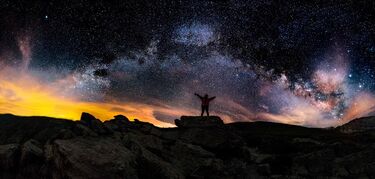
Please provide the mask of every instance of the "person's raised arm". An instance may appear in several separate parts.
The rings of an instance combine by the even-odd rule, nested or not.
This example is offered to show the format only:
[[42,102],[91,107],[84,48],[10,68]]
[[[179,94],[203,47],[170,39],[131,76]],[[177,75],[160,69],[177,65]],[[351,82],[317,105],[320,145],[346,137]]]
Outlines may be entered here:
[[195,95],[201,99],[203,98],[203,97],[196,93],[193,94]]
[[209,98],[210,101],[216,98],[216,96]]

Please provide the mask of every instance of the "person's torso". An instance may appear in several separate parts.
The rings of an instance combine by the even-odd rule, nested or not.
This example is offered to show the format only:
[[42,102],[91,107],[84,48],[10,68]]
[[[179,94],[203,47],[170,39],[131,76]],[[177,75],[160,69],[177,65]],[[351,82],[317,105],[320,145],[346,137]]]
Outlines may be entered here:
[[202,101],[202,105],[205,106],[209,105],[210,100],[207,98],[203,98]]

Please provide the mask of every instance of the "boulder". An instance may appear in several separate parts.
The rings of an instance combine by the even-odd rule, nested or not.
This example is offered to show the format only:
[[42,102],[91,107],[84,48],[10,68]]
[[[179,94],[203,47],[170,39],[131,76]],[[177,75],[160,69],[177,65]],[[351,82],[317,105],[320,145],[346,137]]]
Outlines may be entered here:
[[224,124],[220,117],[216,116],[183,116],[179,119],[176,119],[175,121],[175,125],[178,127],[182,128],[201,127],[213,127],[224,126]]
[[80,120],[84,125],[88,127],[95,132],[99,134],[106,134],[110,133],[110,130],[98,119],[97,119],[92,115],[88,113],[84,112],[83,112]]
[[37,141],[33,139],[31,139],[24,143],[21,149],[22,154],[21,157],[21,161],[27,160],[35,158],[43,157],[43,149],[41,148],[41,144]]
[[19,152],[19,148],[20,148],[18,144],[8,144],[4,145],[0,145],[0,171],[12,169],[12,168],[16,167],[17,163],[16,159]]
[[136,156],[130,151],[119,141],[110,137],[101,137],[97,138],[83,137],[76,137],[78,138],[67,140],[57,140],[47,147],[47,151],[46,152],[51,165],[53,178],[93,178],[91,179],[100,178],[137,178],[137,173],[135,168],[136,162]]
[[94,116],[88,113],[84,112],[81,114],[81,116],[80,121],[87,125],[89,125],[93,122],[91,121],[97,120]]
[[104,122],[104,125],[108,128],[114,131],[124,132],[131,124],[129,120],[126,116],[121,115],[117,115],[113,117],[115,118]]
[[30,139],[22,145],[21,150],[20,163],[19,165],[20,169],[20,173],[22,173],[21,178],[29,176],[32,176],[28,178],[35,178],[39,174],[44,174],[45,172],[43,166],[45,163],[45,159],[44,154],[43,145],[37,141],[33,139]]
[[125,116],[121,115],[117,115],[113,117],[115,118],[113,119],[118,120],[125,121],[129,122],[129,119]]
[[185,178],[182,171],[168,160],[169,159],[165,160],[165,157],[169,156],[169,150],[165,148],[163,141],[154,136],[142,134],[142,133],[135,134],[137,135],[127,134],[123,139],[123,145],[127,148],[134,154],[137,156],[136,161],[136,165],[133,167],[137,168],[138,178]]

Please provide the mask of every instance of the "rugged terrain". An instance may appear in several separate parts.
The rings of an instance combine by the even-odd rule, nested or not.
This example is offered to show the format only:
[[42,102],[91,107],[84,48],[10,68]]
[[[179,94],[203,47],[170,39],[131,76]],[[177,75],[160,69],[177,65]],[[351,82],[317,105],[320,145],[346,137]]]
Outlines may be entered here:
[[338,128],[319,129],[263,122],[223,124],[219,117],[192,117],[184,116],[179,120],[175,120],[177,128],[158,128],[151,124],[138,121],[130,121],[124,116],[119,115],[110,121],[102,122],[87,113],[83,113],[80,121],[74,121],[42,117],[20,117],[8,114],[0,115],[0,178],[211,178],[325,178],[329,177],[344,178],[370,178],[375,175],[375,132],[374,128],[375,118],[366,118],[358,119]]

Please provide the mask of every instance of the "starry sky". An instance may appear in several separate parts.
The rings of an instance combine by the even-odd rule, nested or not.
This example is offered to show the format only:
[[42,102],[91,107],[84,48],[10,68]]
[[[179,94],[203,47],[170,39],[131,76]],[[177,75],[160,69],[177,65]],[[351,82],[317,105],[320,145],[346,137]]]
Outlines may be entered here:
[[171,126],[174,120],[182,115],[199,115],[200,101],[194,96],[195,92],[218,97],[212,102],[211,113],[220,116],[227,122],[261,120],[316,127],[334,126],[355,118],[375,114],[375,2],[368,0],[363,1],[333,0],[303,2],[291,0],[284,1],[272,0],[180,1],[161,0],[95,1],[82,0],[70,1],[30,1],[2,0],[0,4],[0,113],[12,113],[22,115],[41,115],[78,119],[81,111],[89,111],[103,120],[109,119],[115,114],[121,114],[150,122],[159,126]]

